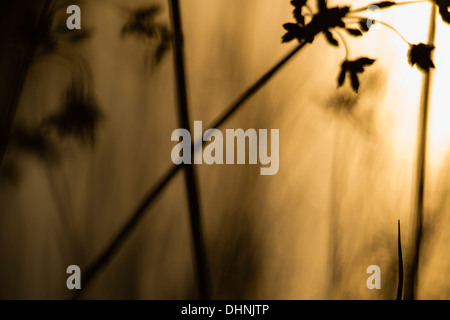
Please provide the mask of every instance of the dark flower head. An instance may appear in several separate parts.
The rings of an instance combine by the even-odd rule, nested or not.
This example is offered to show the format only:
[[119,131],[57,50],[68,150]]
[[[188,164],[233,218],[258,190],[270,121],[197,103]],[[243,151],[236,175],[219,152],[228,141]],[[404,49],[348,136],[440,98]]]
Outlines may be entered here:
[[409,62],[412,66],[417,65],[419,69],[423,71],[427,71],[431,68],[435,68],[434,64],[431,57],[432,51],[436,48],[432,45],[429,45],[421,43],[415,45],[411,45],[410,49],[408,53]]

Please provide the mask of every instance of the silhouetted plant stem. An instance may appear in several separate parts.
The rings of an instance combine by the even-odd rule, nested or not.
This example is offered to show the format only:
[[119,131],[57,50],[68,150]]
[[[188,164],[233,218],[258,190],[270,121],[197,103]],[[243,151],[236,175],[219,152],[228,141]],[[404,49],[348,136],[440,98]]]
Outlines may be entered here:
[[398,279],[397,300],[402,300],[403,284],[403,259],[402,252],[401,235],[401,231],[400,220],[398,220]]
[[[411,45],[411,44],[396,28],[389,24],[383,21],[374,19],[370,19],[374,22],[372,23],[378,23],[390,29],[396,33],[406,44]],[[358,20],[367,19],[366,17],[362,17],[358,16],[349,15],[345,18],[350,19],[354,19]]]
[[265,85],[287,62],[307,44],[306,42],[303,42],[298,45],[280,61],[260,78],[241,95],[223,114],[210,128],[218,128],[234,114],[242,105]]
[[[87,267],[82,272],[82,290],[78,290],[72,298],[78,299],[83,291],[85,290],[95,277],[111,260],[120,248],[120,247],[142,219],[150,206],[158,197],[158,196],[175,176],[183,167],[183,165],[173,165],[152,188],[142,202],[117,234],[106,247],[106,249]],[[298,45],[245,91],[209,128],[218,128],[224,123],[242,107],[244,103],[262,88],[288,61],[306,45],[306,41]],[[193,145],[199,145],[196,141]]]
[[[426,2],[430,2],[430,0],[418,0],[416,1],[411,1],[403,2],[399,2],[389,6],[383,7],[379,7],[380,10],[387,9],[389,8],[407,5],[422,3]],[[370,6],[376,6],[382,2],[381,0],[379,3],[375,2],[367,6],[366,6],[352,10],[351,9],[351,13],[356,13],[360,12],[367,11],[372,7]]]
[[[187,188],[191,228],[196,265],[197,277],[199,288],[199,295],[200,299],[209,299],[210,286],[209,279],[209,270],[207,260],[205,242],[202,227],[202,222],[197,177],[193,161],[190,162],[193,164],[187,164],[184,168],[186,188]],[[182,26],[180,8],[178,0],[170,0],[171,13],[174,36],[174,53],[175,73],[178,104],[179,123],[182,128],[190,131],[190,125],[187,94],[185,70]],[[194,159],[194,152],[191,152],[192,160]]]
[[[414,206],[414,213],[413,220],[414,220],[412,256],[411,265],[407,283],[408,286],[405,290],[405,299],[410,300],[415,299],[418,280],[420,252],[423,223],[424,201],[424,196],[426,172],[427,150],[428,126],[429,107],[432,78],[432,70],[428,69],[425,73],[423,83],[421,102],[421,107],[419,111],[418,137],[417,152],[417,165]],[[436,29],[436,6],[432,5],[428,41],[428,45],[434,45]]]
[[130,218],[124,225],[103,252],[89,265],[83,270],[81,279],[82,283],[82,290],[77,290],[72,298],[78,299],[90,284],[95,277],[111,260],[118,251],[120,247],[142,219],[148,208],[157,198],[158,196],[175,176],[183,167],[183,165],[177,166],[173,165],[164,175],[149,192]]

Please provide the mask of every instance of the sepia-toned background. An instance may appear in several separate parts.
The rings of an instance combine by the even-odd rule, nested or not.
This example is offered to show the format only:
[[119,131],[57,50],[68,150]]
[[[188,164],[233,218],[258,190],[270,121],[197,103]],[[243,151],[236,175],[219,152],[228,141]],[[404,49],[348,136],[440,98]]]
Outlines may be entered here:
[[[408,265],[412,234],[417,132],[423,73],[407,64],[408,45],[393,31],[378,25],[362,38],[348,38],[351,59],[366,55],[378,61],[362,75],[360,92],[356,95],[347,84],[337,89],[337,79],[346,50],[329,46],[322,35],[301,50],[253,97],[219,129],[280,129],[280,169],[276,176],[260,176],[259,165],[197,165],[200,202],[213,299],[395,299],[398,285],[397,222],[401,219],[404,260]],[[172,132],[179,127],[172,47],[157,64],[154,59],[157,44],[137,36],[123,36],[128,11],[153,4],[162,7],[156,21],[171,28],[168,1],[97,0],[80,3],[83,29],[90,30],[89,37],[79,43],[63,42],[59,53],[43,54],[34,59],[27,71],[12,127],[29,133],[27,149],[10,139],[2,164],[0,186],[0,299],[70,299],[74,293],[66,288],[66,267],[74,264],[84,268],[97,257],[125,223],[154,184],[171,166]],[[213,123],[239,95],[293,48],[294,43],[282,44],[283,24],[292,20],[292,7],[289,0],[181,0],[190,119],[203,121],[204,128]],[[80,296],[84,299],[196,299],[198,294],[190,229],[188,199],[183,175],[180,171],[149,208],[135,231]],[[447,154],[450,137],[448,90],[450,65],[450,27],[438,19],[431,105],[423,235],[417,299],[446,299],[450,297],[449,259],[450,216],[448,175],[450,164]],[[99,115],[93,141],[61,136],[41,123],[59,109],[73,75],[87,74],[93,75],[89,87],[97,102]],[[6,105],[24,55],[17,31],[42,4],[23,0],[7,5],[2,15],[2,44],[0,83],[0,102]],[[396,27],[410,43],[427,42],[430,3],[422,3],[381,12],[381,19]],[[371,265],[381,266],[382,290],[368,290],[366,268]],[[67,7],[72,1],[62,1],[54,23],[65,25]],[[370,1],[327,1],[330,5],[338,3],[361,7]],[[45,143],[32,133],[44,129]]]

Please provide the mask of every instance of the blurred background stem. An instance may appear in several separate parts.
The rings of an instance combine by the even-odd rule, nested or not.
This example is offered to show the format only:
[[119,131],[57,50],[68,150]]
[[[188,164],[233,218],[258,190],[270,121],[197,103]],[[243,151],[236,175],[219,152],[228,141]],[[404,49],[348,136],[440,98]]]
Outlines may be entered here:
[[[210,298],[210,293],[209,270],[206,255],[205,243],[202,225],[200,203],[196,171],[192,160],[192,164],[184,166],[185,182],[188,195],[189,210],[194,251],[195,262],[199,292],[199,296],[202,300]],[[180,127],[190,131],[190,126],[185,73],[182,26],[180,9],[178,0],[170,0],[171,13],[174,36],[174,51],[173,53],[174,59],[179,121]],[[190,154],[194,159],[194,151]]]

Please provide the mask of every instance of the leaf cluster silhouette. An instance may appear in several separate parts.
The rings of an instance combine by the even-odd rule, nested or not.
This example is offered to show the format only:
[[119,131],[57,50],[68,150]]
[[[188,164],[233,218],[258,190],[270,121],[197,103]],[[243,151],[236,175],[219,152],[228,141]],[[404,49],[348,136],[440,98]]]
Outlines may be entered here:
[[305,25],[305,18],[302,14],[303,7],[306,6],[306,1],[297,1],[293,0],[291,3],[295,7],[294,12],[294,16],[296,20],[296,23],[286,23],[283,27],[288,31],[283,37],[283,42],[289,42],[296,39],[300,42],[312,43],[314,40],[316,35],[323,31],[326,35],[330,33],[330,29],[337,27],[345,28],[345,24],[342,20],[351,8],[347,6],[341,7],[328,8],[326,4],[325,0],[318,0],[318,6],[319,10],[318,13],[314,14],[310,22]]
[[[329,44],[338,47],[343,41],[347,53],[347,57],[341,66],[341,72],[338,78],[338,88],[344,84],[347,74],[350,74],[351,84],[354,91],[358,92],[360,81],[358,75],[364,72],[366,66],[371,65],[376,61],[367,57],[363,57],[356,60],[350,60],[348,57],[348,47],[344,37],[338,33],[339,29],[343,29],[349,36],[356,37],[360,37],[367,33],[375,23],[380,23],[378,21],[364,17],[358,17],[351,14],[375,6],[381,9],[386,9],[398,5],[405,4],[392,1],[382,1],[371,5],[367,7],[352,11],[350,6],[343,6],[327,7],[327,0],[317,0],[317,12],[313,15],[311,10],[307,5],[308,0],[292,0],[291,3],[294,7],[293,14],[296,23],[289,22],[282,25],[286,32],[282,37],[283,43],[292,41],[296,39],[301,43],[312,43],[318,34],[322,32]],[[411,66],[417,66],[419,70],[426,72],[435,67],[432,57],[432,53],[435,48],[434,45],[422,43],[416,44],[407,43],[410,47],[407,57]],[[450,23],[450,0],[433,0],[433,3],[438,6],[442,18],[445,22]],[[380,22],[395,31],[401,36],[397,30],[384,22]],[[336,32],[339,35],[340,41],[335,37]],[[310,21],[306,23],[307,16],[310,16]],[[306,16],[303,11],[309,11]]]

